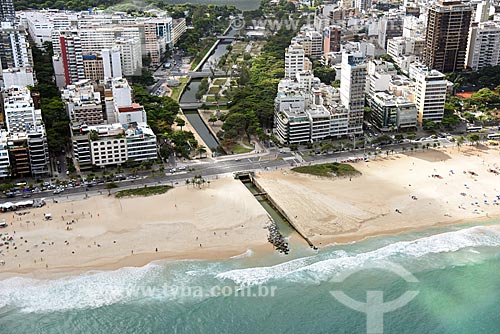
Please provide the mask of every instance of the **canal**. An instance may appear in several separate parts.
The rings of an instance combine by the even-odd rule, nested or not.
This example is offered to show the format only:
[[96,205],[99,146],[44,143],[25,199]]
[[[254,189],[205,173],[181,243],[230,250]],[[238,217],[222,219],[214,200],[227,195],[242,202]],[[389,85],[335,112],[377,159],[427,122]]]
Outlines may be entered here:
[[[263,208],[264,208],[274,221],[277,225],[280,232],[285,238],[293,234],[296,234],[295,230],[290,225],[286,219],[274,208],[266,197],[266,195],[257,195],[255,197]],[[242,182],[253,195],[260,193],[256,186],[253,184],[251,180],[241,180]]]
[[204,121],[202,120],[198,110],[194,109],[183,109],[183,112],[190,124],[194,127],[198,134],[203,140],[208,147],[212,151],[214,155],[220,155],[221,151],[219,143],[209,130],[206,125]]
[[[217,140],[208,128],[205,122],[201,118],[197,109],[182,109],[183,112],[190,123],[208,147],[217,155],[224,154],[224,153]],[[227,46],[231,44],[231,43],[221,41],[202,66],[200,71],[207,71],[216,66],[223,55],[227,53]],[[201,79],[192,79],[187,86],[180,98],[180,103],[194,103],[199,102],[196,97],[196,93],[197,93],[201,83]],[[231,30],[227,35],[231,36],[235,34],[236,30]]]

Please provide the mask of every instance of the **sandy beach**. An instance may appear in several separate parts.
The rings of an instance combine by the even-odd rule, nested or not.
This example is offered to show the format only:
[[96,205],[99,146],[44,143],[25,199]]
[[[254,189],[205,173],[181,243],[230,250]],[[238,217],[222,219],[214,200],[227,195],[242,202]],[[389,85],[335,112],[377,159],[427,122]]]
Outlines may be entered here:
[[[178,187],[162,195],[119,199],[105,195],[72,202],[58,203],[48,202],[45,207],[23,211],[0,214],[0,218],[10,225],[0,232],[14,237],[8,246],[4,245],[0,257],[0,278],[15,276],[27,276],[41,278],[79,273],[94,270],[111,270],[129,266],[141,266],[155,260],[172,259],[221,259],[244,253],[249,248],[259,253],[274,251],[267,239],[269,218],[265,210],[240,181],[229,178],[217,180],[200,189],[189,186]],[[352,164],[363,175],[351,178],[323,178],[285,170],[258,173],[255,180],[284,211],[295,227],[315,245],[321,247],[331,243],[350,242],[372,236],[391,234],[449,224],[490,220],[500,217],[500,176],[490,170],[500,171],[500,151],[495,149],[469,147],[453,148],[379,157],[370,161]],[[51,213],[53,220],[44,220],[45,213]]]
[[347,178],[325,178],[297,173],[287,170],[259,174],[256,180],[286,213],[295,227],[315,244],[320,247],[333,242],[342,243],[361,239],[371,236],[396,233],[427,228],[432,226],[494,219],[500,217],[500,204],[500,176],[488,170],[495,169],[500,172],[500,153],[498,149],[489,149],[483,146],[479,149],[468,146],[459,149],[453,148],[379,157],[373,160],[352,164],[363,174],[359,177]]
[[[0,277],[29,274],[34,277],[44,277],[62,274],[71,274],[91,270],[109,270],[129,266],[141,266],[158,259],[196,259],[227,258],[244,252],[250,248],[254,250],[271,251],[272,247],[267,241],[267,230],[263,228],[268,224],[268,215],[241,182],[226,177],[200,189],[189,186],[178,187],[163,195],[118,199],[106,195],[93,197],[83,200],[56,204],[49,202],[45,207],[27,210],[29,214],[19,216],[12,212],[0,214],[0,218],[8,223],[10,227],[0,230],[14,237],[14,243],[10,241],[9,250],[3,245],[0,259],[6,263],[0,266]],[[44,220],[44,213],[52,213],[53,220]]]

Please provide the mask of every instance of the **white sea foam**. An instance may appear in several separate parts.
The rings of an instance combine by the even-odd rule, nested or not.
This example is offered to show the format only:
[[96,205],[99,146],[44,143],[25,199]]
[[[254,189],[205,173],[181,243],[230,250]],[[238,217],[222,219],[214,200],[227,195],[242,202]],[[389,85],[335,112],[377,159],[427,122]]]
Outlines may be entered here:
[[0,281],[0,301],[6,306],[18,307],[24,312],[45,312],[65,310],[70,309],[95,308],[123,301],[130,297],[127,290],[133,285],[141,283],[146,279],[152,277],[161,267],[153,262],[143,267],[137,268],[126,267],[115,271],[91,273],[52,280],[41,280],[15,277]]
[[254,253],[254,251],[250,249],[247,249],[244,253],[231,257],[233,259],[238,259],[252,257]]
[[[217,274],[216,277],[219,279],[232,279],[235,283],[244,285],[247,284],[262,284],[273,278],[278,279],[283,277],[292,272],[308,266],[318,260],[315,254],[314,256],[296,259],[283,263],[269,267],[262,267],[242,269],[233,270]],[[336,251],[330,255],[340,257],[347,256],[347,253],[343,251]]]
[[308,263],[302,259],[294,260],[270,267],[262,267],[233,270],[218,274],[216,277],[220,279],[228,279],[242,285],[249,285],[262,284],[272,279],[285,279],[293,281],[311,281],[316,282],[330,279],[345,270],[351,270],[362,267],[366,264],[378,260],[401,260],[421,258],[428,255],[455,252],[465,248],[484,247],[500,247],[500,232],[494,228],[478,226],[458,231],[439,234],[410,241],[397,242],[368,252],[352,255],[339,256],[338,250],[327,260],[318,259]]

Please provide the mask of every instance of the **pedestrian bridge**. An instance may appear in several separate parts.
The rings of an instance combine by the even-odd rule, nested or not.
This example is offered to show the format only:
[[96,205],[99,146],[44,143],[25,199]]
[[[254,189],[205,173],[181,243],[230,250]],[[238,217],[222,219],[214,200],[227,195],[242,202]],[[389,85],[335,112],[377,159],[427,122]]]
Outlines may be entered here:
[[198,102],[189,102],[185,103],[179,103],[180,108],[183,109],[196,109],[201,108],[202,105],[209,106],[215,106],[219,105],[220,106],[224,106],[228,104],[227,102],[219,102],[218,104],[215,102],[204,102],[206,103]]
[[201,78],[206,78],[211,76],[218,77],[222,77],[226,76],[226,72],[222,71],[216,71],[212,73],[211,71],[197,71],[195,72],[170,72],[171,77],[172,76],[188,76],[192,78],[192,79]]

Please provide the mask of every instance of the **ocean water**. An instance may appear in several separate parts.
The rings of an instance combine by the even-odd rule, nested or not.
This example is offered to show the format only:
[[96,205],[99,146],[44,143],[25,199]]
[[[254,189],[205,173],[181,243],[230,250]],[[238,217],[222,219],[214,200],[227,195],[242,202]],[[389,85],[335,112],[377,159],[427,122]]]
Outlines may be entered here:
[[[333,245],[317,251],[294,247],[291,257],[274,254],[259,258],[250,250],[239,256],[222,261],[181,261],[152,263],[140,268],[125,268],[110,272],[92,272],[77,276],[50,280],[12,278],[0,281],[0,333],[68,333],[278,333],[451,333],[500,333],[500,232],[491,226],[500,222],[493,222],[488,226],[466,225],[388,237],[376,238],[346,245]],[[366,312],[355,311],[332,296],[331,291],[341,291],[357,305],[368,305],[380,310],[410,290],[419,294],[403,305],[395,304],[394,310],[373,316],[368,326]],[[367,299],[368,290],[383,296],[382,300]]]

